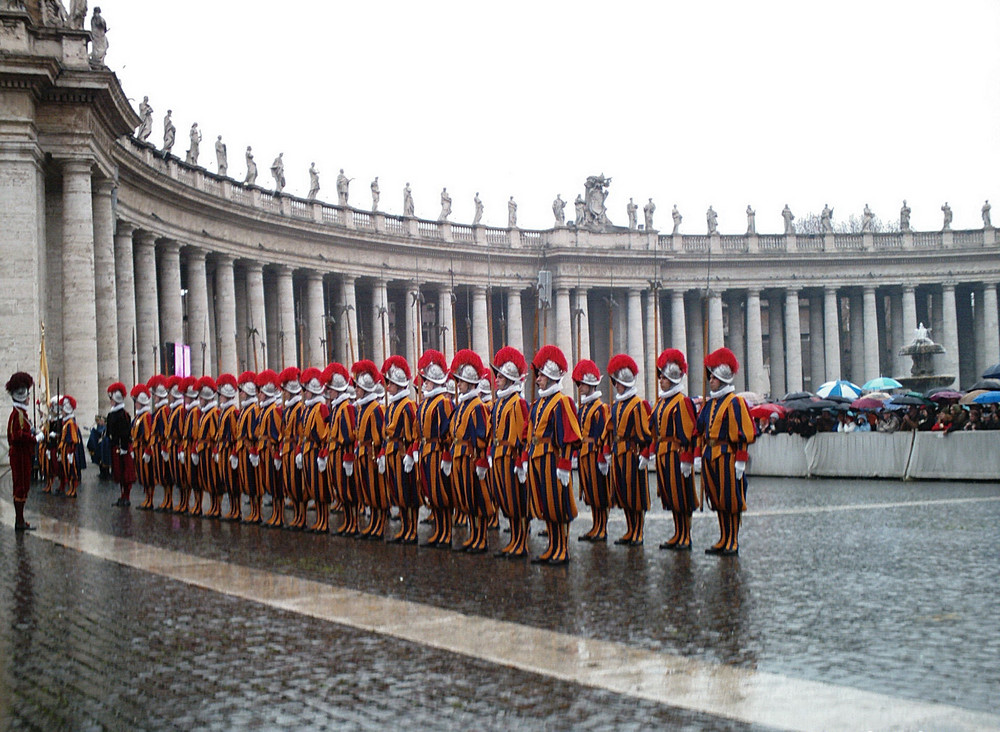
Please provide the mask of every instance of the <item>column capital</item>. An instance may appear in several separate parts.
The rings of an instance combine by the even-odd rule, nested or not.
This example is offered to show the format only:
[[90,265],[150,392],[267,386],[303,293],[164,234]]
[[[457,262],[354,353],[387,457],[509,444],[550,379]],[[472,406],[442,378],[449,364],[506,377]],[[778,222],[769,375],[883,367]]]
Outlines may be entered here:
[[156,236],[154,233],[144,229],[136,229],[133,233],[133,245],[139,247],[151,247],[155,246]]
[[870,293],[874,295],[876,290],[876,286],[871,284],[863,286],[863,291],[866,296]]
[[231,267],[234,263],[235,257],[226,253],[212,252],[212,257],[217,266],[222,265]]
[[93,161],[85,158],[67,158],[60,161],[63,174],[84,175],[91,175],[93,170]]
[[156,240],[161,249],[169,253],[175,253],[179,254],[182,244],[175,240],[167,238],[161,238]]
[[258,261],[254,260],[243,260],[244,264],[244,268],[249,272],[262,272],[263,270],[264,264]]
[[824,285],[823,289],[827,293],[831,293],[835,294],[839,291],[839,286],[835,285],[828,285]]
[[125,236],[132,237],[137,229],[137,225],[122,219],[116,219],[115,236]]
[[349,283],[354,284],[358,276],[348,273],[340,273],[341,283]]
[[305,272],[307,280],[311,282],[322,281],[324,277],[324,273],[318,270],[312,269],[306,269]]
[[941,283],[942,291],[954,291],[958,283],[953,280],[949,280]]
[[92,182],[92,195],[110,196],[115,186],[114,181],[109,178],[102,177],[100,178],[94,178]]
[[760,287],[749,287],[746,289],[747,297],[755,297],[760,298],[762,290]]
[[275,274],[281,277],[292,277],[292,269],[288,265],[280,264],[274,264],[273,267]]
[[799,286],[791,286],[784,288],[786,297],[794,295],[797,299],[799,293],[801,289]]
[[192,246],[184,246],[184,254],[186,258],[195,260],[199,259],[203,261],[206,260],[208,252],[200,248]]
[[916,286],[912,284],[903,284],[902,289],[904,293],[915,293]]

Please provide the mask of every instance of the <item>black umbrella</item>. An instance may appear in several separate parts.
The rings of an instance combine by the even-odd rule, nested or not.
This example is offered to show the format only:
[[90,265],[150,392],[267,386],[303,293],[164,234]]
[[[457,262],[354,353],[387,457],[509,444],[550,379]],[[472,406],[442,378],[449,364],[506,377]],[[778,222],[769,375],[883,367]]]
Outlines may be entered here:
[[828,401],[838,402],[836,403],[840,404],[850,404],[854,399],[844,396],[830,395],[825,398]]
[[789,401],[805,399],[810,399],[815,396],[811,393],[803,391],[798,391],[789,393],[788,393],[783,397],[781,401],[785,402]]
[[894,405],[915,406],[924,406],[930,404],[928,400],[921,397],[906,395],[899,395],[892,398],[889,403]]
[[982,378],[987,379],[1000,379],[1000,362],[990,367],[982,373]]
[[977,390],[1000,391],[1000,379],[989,378],[983,379],[975,383],[969,390],[970,391]]

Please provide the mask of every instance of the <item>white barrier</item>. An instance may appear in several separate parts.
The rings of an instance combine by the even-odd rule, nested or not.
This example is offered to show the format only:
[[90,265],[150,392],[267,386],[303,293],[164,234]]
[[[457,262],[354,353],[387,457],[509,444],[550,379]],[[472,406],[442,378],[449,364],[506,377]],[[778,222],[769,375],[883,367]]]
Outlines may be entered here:
[[1000,431],[958,432],[946,435],[939,433],[916,433],[906,476],[913,479],[935,479],[1000,480]]
[[905,478],[913,438],[913,432],[887,433],[820,433],[805,441],[805,453],[808,463],[808,475],[822,477]]
[[760,475],[790,477],[800,477],[808,475],[808,462],[805,451],[806,439],[798,435],[777,434],[759,436],[749,449],[750,459],[747,470],[750,475]]

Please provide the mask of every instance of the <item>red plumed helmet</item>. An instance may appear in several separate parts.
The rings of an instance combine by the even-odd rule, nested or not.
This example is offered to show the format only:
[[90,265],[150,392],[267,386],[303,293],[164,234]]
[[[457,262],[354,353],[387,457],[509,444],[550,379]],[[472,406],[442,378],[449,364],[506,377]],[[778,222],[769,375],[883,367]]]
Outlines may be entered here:
[[478,384],[484,369],[482,361],[478,354],[470,349],[462,349],[456,353],[451,365],[450,372],[453,377],[462,381],[473,384]]
[[738,371],[739,367],[739,363],[735,355],[730,349],[724,347],[716,350],[706,356],[704,364],[709,373],[723,382],[728,384],[732,382],[735,375]]
[[139,395],[144,394],[147,398],[150,396],[150,392],[147,386],[143,384],[138,384],[133,387],[130,393],[130,397],[134,400],[138,399]]
[[492,369],[512,382],[516,382],[524,378],[527,372],[527,364],[523,355],[518,349],[509,346],[505,346],[496,353],[493,360]]
[[657,358],[656,363],[657,369],[662,372],[668,363],[672,363],[677,364],[682,375],[687,373],[688,366],[684,354],[679,349],[669,348],[662,351]]
[[164,377],[164,384],[168,390],[176,389],[180,392],[183,392],[185,388],[185,379],[176,375],[172,375],[168,377]]
[[269,396],[274,397],[280,389],[281,383],[278,375],[273,369],[265,369],[256,375],[255,381],[255,385]]
[[629,355],[620,353],[612,357],[608,365],[608,373],[611,379],[621,384],[627,388],[634,386],[639,369],[633,358]]
[[256,374],[253,372],[248,370],[241,373],[238,378],[237,381],[238,386],[242,387],[244,384],[249,383],[256,385]]
[[402,387],[408,386],[411,378],[411,373],[406,359],[398,355],[391,355],[385,361],[382,366],[381,373],[384,379]]
[[21,371],[13,374],[6,384],[5,388],[10,393],[24,389],[30,389],[34,384],[32,376],[29,373]]
[[549,344],[544,346],[536,352],[532,362],[532,368],[536,371],[554,380],[558,380],[565,374],[568,369],[567,359],[561,350],[556,346]]
[[576,364],[572,373],[572,380],[576,383],[580,383],[592,386],[596,386],[600,383],[601,375],[599,370],[595,362],[589,359],[583,359]]
[[216,382],[218,391],[228,397],[234,396],[238,387],[236,376],[228,373],[220,375]]
[[155,374],[149,378],[145,385],[150,392],[154,391],[161,383],[165,388],[167,387],[166,378],[159,374]]
[[346,390],[350,383],[350,375],[344,365],[338,362],[333,362],[328,365],[322,373],[322,381],[335,391],[342,392]]
[[381,380],[381,376],[374,362],[367,359],[363,359],[354,363],[351,370],[354,384],[366,392],[370,393],[374,391],[376,386]]
[[322,378],[322,373],[318,368],[310,367],[301,372],[299,380],[303,387],[310,393],[314,395],[322,394],[325,390],[325,383]]
[[77,408],[77,403],[76,399],[72,396],[68,395],[64,395],[61,401],[61,405],[69,404],[69,405],[73,411]]
[[218,387],[216,381],[210,376],[205,375],[197,380],[196,388],[200,393],[201,396],[208,398],[213,394],[218,391]]
[[282,386],[292,381],[298,381],[301,373],[297,366],[289,366],[280,372],[279,376],[279,380]]
[[123,396],[127,394],[128,390],[122,382],[114,382],[107,388],[107,392],[109,395],[115,392],[120,392]]
[[417,366],[420,376],[430,382],[439,385],[444,384],[447,379],[448,365],[444,354],[437,350],[433,349],[428,349],[419,358]]
[[199,389],[198,380],[194,377],[184,377],[182,380],[180,385],[186,396],[191,397],[195,397],[199,395],[197,393]]

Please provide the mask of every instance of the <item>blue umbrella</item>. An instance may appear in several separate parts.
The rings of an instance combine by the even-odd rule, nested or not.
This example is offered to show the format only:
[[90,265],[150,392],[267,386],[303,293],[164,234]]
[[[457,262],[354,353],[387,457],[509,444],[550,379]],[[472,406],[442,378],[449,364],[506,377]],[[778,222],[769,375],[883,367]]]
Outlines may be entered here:
[[892,391],[890,390],[901,388],[902,384],[893,378],[880,376],[865,383],[861,388],[865,391]]
[[975,397],[974,402],[978,404],[985,404],[1000,403],[1000,391],[990,391]]
[[816,395],[823,398],[827,398],[831,396],[842,397],[846,397],[852,400],[859,398],[862,392],[862,388],[846,380],[837,380],[822,384],[816,391]]
[[1000,379],[1000,362],[989,367],[982,375],[982,378],[987,379]]

